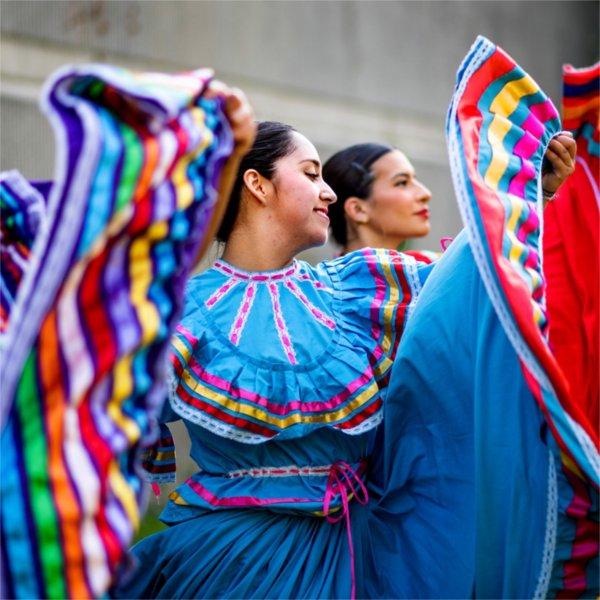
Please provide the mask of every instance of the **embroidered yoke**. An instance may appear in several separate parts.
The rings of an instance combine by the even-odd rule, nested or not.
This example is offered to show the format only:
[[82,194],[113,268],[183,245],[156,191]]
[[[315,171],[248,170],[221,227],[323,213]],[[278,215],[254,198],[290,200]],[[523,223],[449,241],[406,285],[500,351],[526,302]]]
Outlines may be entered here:
[[[382,418],[383,397],[400,337],[422,284],[433,266],[420,263],[410,256],[391,251],[365,249],[314,267],[300,260],[279,271],[247,273],[221,261],[188,283],[183,318],[172,341],[173,380],[169,406],[164,409],[163,421],[183,417],[192,439],[192,457],[202,469],[174,492],[162,519],[171,523],[190,517],[189,507],[204,509],[246,506],[266,506],[275,510],[321,513],[328,475],[337,461],[344,461],[357,473],[363,472],[372,432]],[[171,444],[163,429],[162,447],[146,465],[154,482],[168,480],[174,461]],[[335,510],[342,501],[339,496],[330,503]]]

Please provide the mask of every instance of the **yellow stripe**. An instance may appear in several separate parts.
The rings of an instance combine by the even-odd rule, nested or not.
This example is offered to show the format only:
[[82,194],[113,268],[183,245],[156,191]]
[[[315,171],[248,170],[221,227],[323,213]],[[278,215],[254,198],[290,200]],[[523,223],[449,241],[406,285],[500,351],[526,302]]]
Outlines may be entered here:
[[374,397],[379,391],[377,384],[373,382],[354,399],[342,409],[332,412],[328,412],[316,415],[304,415],[298,412],[287,417],[276,417],[259,408],[240,403],[212,390],[194,379],[188,371],[184,370],[182,378],[190,390],[199,396],[209,399],[226,409],[238,414],[245,415],[277,427],[283,429],[292,425],[302,423],[332,423],[343,419]]
[[187,345],[183,343],[179,337],[175,335],[171,340],[171,344],[183,357],[185,364],[190,360],[191,353]]
[[114,370],[113,387],[112,396],[107,408],[107,414],[126,436],[130,443],[136,442],[140,436],[140,430],[139,426],[134,419],[126,416],[121,409],[121,405],[124,399],[131,395],[133,388],[131,356],[125,356],[115,364]]
[[109,470],[109,480],[111,488],[125,509],[128,517],[136,530],[139,526],[139,513],[136,500],[132,488],[128,485],[119,468],[116,462],[112,461]]
[[505,172],[509,162],[509,156],[503,146],[503,140],[512,127],[511,123],[505,117],[496,115],[493,118],[488,131],[488,141],[492,150],[492,157],[484,178],[485,182],[496,191],[500,181]]
[[169,499],[175,503],[176,504],[185,506],[189,504],[181,497],[181,495],[176,491],[174,491],[169,494]]
[[526,75],[522,78],[507,83],[496,96],[490,106],[490,111],[494,115],[488,131],[488,141],[492,149],[492,158],[484,178],[487,184],[496,189],[508,166],[509,156],[505,150],[502,143],[506,135],[513,126],[507,118],[514,112],[523,97],[537,92],[539,88],[530,76]]
[[392,360],[385,356],[381,360],[379,364],[375,368],[373,371],[375,376],[379,377],[386,373],[393,364]]
[[175,451],[171,450],[172,451],[158,452],[157,451],[156,455],[152,456],[152,460],[159,460],[174,459],[175,457]]
[[[191,151],[182,156],[173,170],[172,178],[172,182],[175,187],[177,200],[177,206],[178,210],[184,209],[191,205],[194,199],[194,192],[193,187],[187,175],[186,171],[191,161],[195,160],[213,141],[213,134],[208,128],[204,128],[203,132],[204,136],[200,144]],[[200,130],[204,125],[204,111],[199,108],[195,108],[189,111],[192,118]]]
[[129,255],[129,261],[130,267],[129,271],[131,286],[130,297],[142,329],[142,344],[146,345],[152,340],[158,331],[160,323],[160,315],[154,303],[148,299],[148,291],[153,279],[153,265],[150,252],[154,242],[166,238],[168,231],[167,222],[158,222],[151,225],[144,236],[135,240],[131,245]]
[[384,274],[389,292],[389,299],[384,304],[383,316],[384,334],[384,338],[381,343],[382,348],[387,355],[390,352],[393,333],[392,325],[395,311],[399,301],[399,286],[392,273],[392,269],[388,255],[385,250],[379,250],[375,251]]
[[582,472],[579,468],[568,455],[561,451],[561,458],[562,462],[566,467],[569,470],[581,479],[584,479],[584,476]]
[[518,262],[523,252],[523,245],[516,236],[517,225],[522,213],[522,205],[520,200],[514,196],[509,194],[508,198],[510,202],[511,212],[506,227],[507,231],[507,235],[512,242],[509,254],[509,260],[512,262]]
[[535,82],[528,74],[519,79],[511,81],[504,86],[496,96],[490,105],[490,112],[508,117],[515,111],[522,97],[536,93],[539,89]]
[[531,300],[531,303],[533,308],[533,312],[534,322],[539,325],[545,321],[545,316],[537,302],[535,300]]

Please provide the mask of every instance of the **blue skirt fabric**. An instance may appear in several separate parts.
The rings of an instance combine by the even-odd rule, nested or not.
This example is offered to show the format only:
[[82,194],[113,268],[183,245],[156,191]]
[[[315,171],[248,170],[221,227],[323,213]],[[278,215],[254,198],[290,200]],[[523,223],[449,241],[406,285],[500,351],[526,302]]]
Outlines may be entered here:
[[[353,501],[350,506],[357,597],[382,598],[436,598],[552,596],[564,587],[564,566],[571,558],[576,522],[566,514],[574,493],[560,469],[558,451],[524,379],[519,362],[495,315],[479,276],[465,236],[458,237],[430,275],[399,348],[385,402],[385,416],[372,441],[369,470],[365,477],[371,500],[365,507]],[[228,509],[204,512],[140,542],[132,551],[140,566],[114,591],[116,597],[205,598],[347,598],[351,592],[350,553],[344,520],[332,525],[322,517],[289,515],[262,509]],[[593,556],[585,565],[587,594],[598,588]],[[597,518],[597,502],[591,505],[587,519]]]
[[351,589],[349,555],[345,529],[342,523],[331,524],[321,517],[288,515],[260,510],[226,510],[207,513],[168,528],[143,540],[132,549],[139,566],[128,575],[114,593],[116,598],[349,598]]

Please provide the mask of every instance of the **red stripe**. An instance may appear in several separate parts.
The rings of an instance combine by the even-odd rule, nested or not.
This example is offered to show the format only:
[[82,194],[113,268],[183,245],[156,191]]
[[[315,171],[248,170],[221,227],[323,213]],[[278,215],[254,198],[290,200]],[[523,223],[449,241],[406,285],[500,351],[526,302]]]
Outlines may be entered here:
[[224,422],[244,430],[270,438],[275,436],[277,432],[271,430],[239,417],[235,417],[189,394],[181,384],[177,389],[177,394],[187,403],[193,406],[206,414],[210,415]]
[[349,429],[353,428],[361,423],[377,412],[381,408],[382,404],[382,400],[380,398],[376,398],[378,399],[351,419],[342,423],[336,425],[335,427],[341,429]]

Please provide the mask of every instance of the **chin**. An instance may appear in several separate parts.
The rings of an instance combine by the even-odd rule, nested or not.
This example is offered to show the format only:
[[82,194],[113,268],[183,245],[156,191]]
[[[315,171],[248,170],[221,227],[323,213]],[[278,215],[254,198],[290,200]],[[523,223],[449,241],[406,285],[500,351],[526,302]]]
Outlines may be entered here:
[[329,234],[328,230],[324,230],[326,231],[315,232],[310,236],[305,249],[313,248],[318,247],[325,245],[328,239],[328,234]]
[[431,226],[428,222],[427,224],[421,227],[413,233],[410,237],[418,238],[427,236],[430,232],[431,230]]

